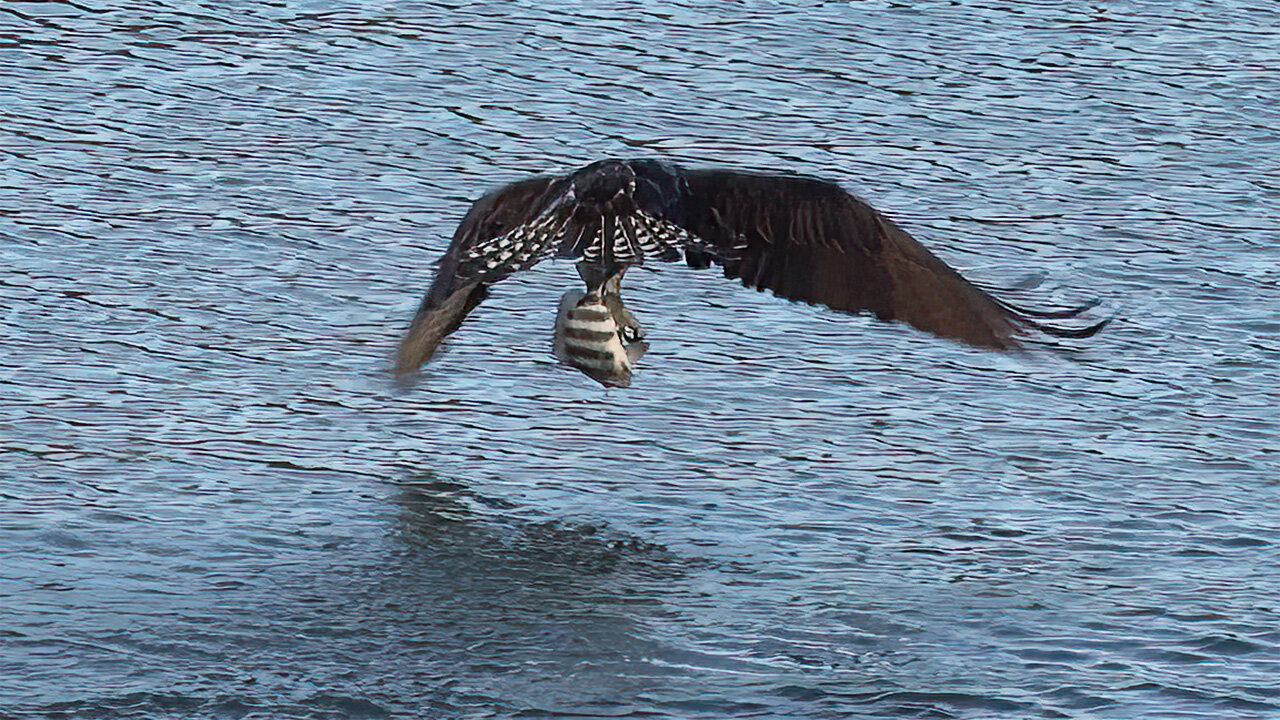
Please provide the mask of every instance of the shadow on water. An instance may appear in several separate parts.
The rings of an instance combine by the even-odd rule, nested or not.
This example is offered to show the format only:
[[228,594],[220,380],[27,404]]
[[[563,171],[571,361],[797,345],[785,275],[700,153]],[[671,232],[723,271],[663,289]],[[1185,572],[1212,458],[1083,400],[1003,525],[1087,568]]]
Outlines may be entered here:
[[[520,506],[505,500],[487,497],[459,483],[426,476],[400,484],[400,526],[404,543],[433,561],[441,560],[440,551],[445,548],[458,552],[457,560],[467,567],[498,562],[517,574],[531,573],[537,577],[536,586],[625,570],[657,580],[672,580],[685,574],[681,566],[691,563],[670,553],[665,547],[634,536],[610,531],[605,524],[567,523],[555,520],[527,520],[514,515]],[[637,596],[636,602],[647,600]]]
[[704,563],[679,556],[650,541],[597,524],[530,517],[516,504],[484,495],[463,484],[425,474],[400,482],[394,499],[399,507],[384,564],[366,570],[368,584],[359,591],[363,628],[386,642],[384,672],[402,675],[392,686],[426,684],[449,691],[448,705],[460,710],[468,705],[536,713],[571,707],[577,712],[611,714],[673,671],[652,665],[649,658],[671,655],[650,628],[650,620],[674,614],[663,598],[685,593],[684,583]]
[[[823,581],[815,579],[813,598],[771,591],[779,571],[682,556],[663,546],[606,525],[522,516],[528,510],[505,500],[486,496],[464,484],[425,474],[398,484],[397,555],[375,593],[386,602],[387,621],[399,625],[408,664],[423,662],[422,648],[429,646],[449,672],[450,689],[483,708],[502,707],[520,717],[717,717],[751,715],[775,709],[872,707],[889,716],[946,713],[945,708],[1038,715],[1035,705],[1001,698],[998,693],[969,694],[908,690],[883,674],[900,677],[913,654],[900,641],[920,630],[873,613],[838,613],[832,628],[812,623]],[[734,613],[734,607],[744,616],[720,621],[739,626],[733,640],[708,627],[694,640],[667,637],[671,624],[701,627],[708,617]],[[769,601],[771,609],[737,605],[739,597]]]

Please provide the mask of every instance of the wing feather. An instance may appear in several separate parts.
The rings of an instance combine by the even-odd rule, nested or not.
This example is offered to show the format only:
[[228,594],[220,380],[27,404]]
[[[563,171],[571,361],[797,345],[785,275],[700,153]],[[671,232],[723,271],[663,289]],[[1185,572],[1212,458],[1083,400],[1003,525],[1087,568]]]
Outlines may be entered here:
[[433,356],[442,340],[459,327],[467,315],[487,294],[488,285],[505,277],[511,270],[503,268],[489,270],[466,259],[467,252],[478,244],[499,238],[535,219],[560,196],[568,182],[564,177],[538,176],[509,184],[485,195],[474,203],[456,230],[452,242],[438,263],[435,278],[399,346],[395,366],[396,373],[411,373]]
[[726,276],[789,299],[821,304],[850,313],[870,312],[883,321],[899,320],[933,334],[985,347],[1014,348],[1025,320],[990,295],[972,284],[878,211],[832,183],[812,178],[715,170],[687,170],[682,172],[682,203],[670,218],[713,249],[712,259],[723,267]]

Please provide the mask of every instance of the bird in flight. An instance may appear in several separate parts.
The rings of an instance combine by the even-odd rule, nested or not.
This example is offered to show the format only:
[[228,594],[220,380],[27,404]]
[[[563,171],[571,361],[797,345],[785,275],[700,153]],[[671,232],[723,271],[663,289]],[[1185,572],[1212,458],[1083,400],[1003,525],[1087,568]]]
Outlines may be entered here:
[[638,354],[642,331],[621,302],[621,280],[627,268],[654,260],[683,261],[695,269],[718,265],[726,277],[786,299],[819,304],[847,313],[869,313],[883,321],[900,321],[934,335],[981,347],[1005,350],[1019,348],[1021,338],[1035,332],[1066,338],[1088,337],[1099,331],[1109,320],[1078,328],[1052,326],[1044,320],[1074,318],[1098,303],[1049,312],[1021,309],[994,297],[965,279],[883,214],[834,183],[810,177],[717,169],[695,170],[656,160],[601,160],[564,175],[543,175],[521,180],[492,191],[475,202],[458,227],[428,291],[399,346],[395,369],[400,374],[416,371],[486,296],[490,285],[548,258],[576,259],[587,292],[564,301],[557,324],[557,356],[585,372],[595,361],[597,368],[629,366]]

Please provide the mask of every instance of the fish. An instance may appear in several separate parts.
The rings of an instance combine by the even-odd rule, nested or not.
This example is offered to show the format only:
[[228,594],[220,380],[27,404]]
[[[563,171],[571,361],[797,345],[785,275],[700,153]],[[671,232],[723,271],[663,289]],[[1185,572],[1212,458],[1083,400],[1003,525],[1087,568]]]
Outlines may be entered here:
[[619,292],[620,276],[615,276],[596,289],[588,291],[570,290],[563,295],[559,305],[554,332],[553,352],[560,362],[581,372],[607,387],[629,387],[635,365],[649,348],[643,328],[623,303]]

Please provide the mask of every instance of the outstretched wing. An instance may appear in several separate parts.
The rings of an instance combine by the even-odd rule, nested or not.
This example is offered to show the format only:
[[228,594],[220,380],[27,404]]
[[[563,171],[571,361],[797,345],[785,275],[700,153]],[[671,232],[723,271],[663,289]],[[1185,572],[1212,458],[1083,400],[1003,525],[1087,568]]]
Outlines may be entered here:
[[714,170],[702,171],[682,171],[682,200],[668,218],[701,240],[702,247],[690,247],[685,256],[695,266],[713,261],[722,266],[727,277],[740,279],[746,286],[770,290],[782,298],[822,304],[847,313],[870,312],[883,321],[899,320],[933,334],[979,346],[1007,349],[1018,347],[1017,333],[1028,324],[1054,333],[1055,329],[1038,325],[972,284],[878,211],[833,183],[810,178]]
[[513,232],[526,227],[563,193],[568,181],[562,177],[540,176],[516,182],[491,192],[475,202],[457,229],[450,246],[438,263],[435,279],[400,344],[395,367],[397,374],[414,371],[432,357],[443,338],[458,328],[469,312],[485,298],[488,285],[542,258],[532,246],[523,246]]

